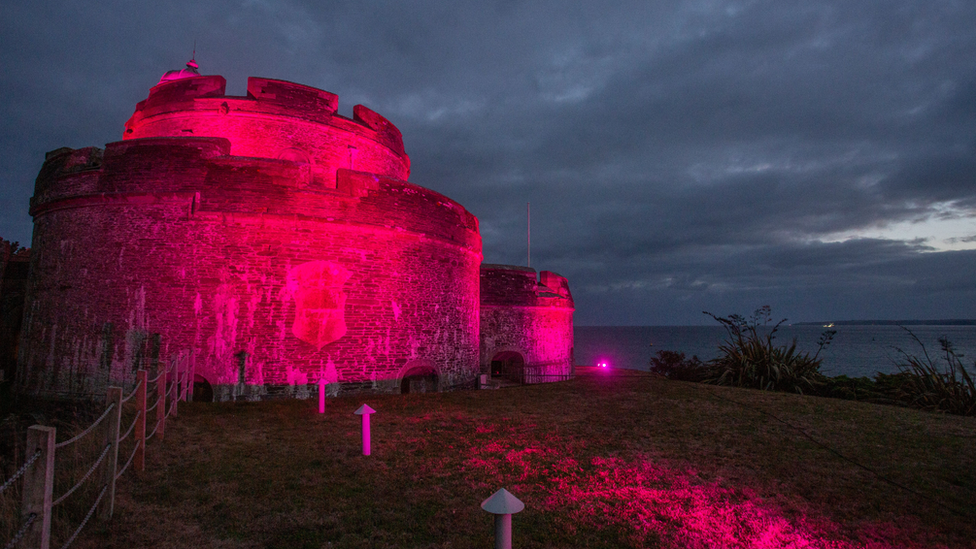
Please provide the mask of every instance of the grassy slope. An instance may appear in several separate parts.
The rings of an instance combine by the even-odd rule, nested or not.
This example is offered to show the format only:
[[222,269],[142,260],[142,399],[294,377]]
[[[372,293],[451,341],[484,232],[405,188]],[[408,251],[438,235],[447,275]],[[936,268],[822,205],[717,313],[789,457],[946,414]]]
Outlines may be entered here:
[[[584,374],[571,382],[489,391],[332,399],[325,415],[316,415],[313,402],[292,401],[184,406],[177,421],[167,426],[165,442],[151,441],[146,473],[124,475],[112,523],[92,526],[74,546],[94,548],[245,547],[291,548],[350,547],[491,547],[492,521],[478,504],[501,486],[525,501],[527,509],[513,518],[516,547],[938,547],[976,547],[976,454],[976,418],[945,416],[855,402],[673,382],[627,371],[606,375],[580,368]],[[839,451],[923,495],[911,494],[836,456],[759,410],[774,414]],[[373,456],[360,456],[359,418],[351,413],[364,401],[373,406]],[[957,515],[923,498],[931,498],[962,513]]]

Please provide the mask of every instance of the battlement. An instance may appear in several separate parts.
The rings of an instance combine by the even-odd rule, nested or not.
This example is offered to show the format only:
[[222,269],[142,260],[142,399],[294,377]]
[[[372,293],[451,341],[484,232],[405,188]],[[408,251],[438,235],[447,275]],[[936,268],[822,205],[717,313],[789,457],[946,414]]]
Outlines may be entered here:
[[138,103],[136,107],[136,112],[169,104],[183,102],[201,98],[225,97],[226,81],[222,76],[216,75],[204,76],[175,80],[161,83],[151,88],[148,98]]
[[537,276],[535,269],[519,266],[491,264],[482,264],[480,269],[481,285],[481,302],[483,306],[510,306],[574,308],[574,306],[567,279],[549,271],[543,271]]
[[270,104],[277,104],[301,111],[311,111],[319,113],[326,113],[330,116],[334,115],[338,106],[338,95],[308,86],[280,80],[255,77],[249,77],[247,87],[247,97],[254,100],[266,102]]
[[148,98],[137,104],[135,111],[126,124],[123,139],[190,136],[223,137],[231,141],[235,155],[278,158],[286,148],[299,148],[320,171],[334,173],[337,168],[363,169],[380,168],[382,174],[401,179],[409,178],[409,158],[405,153],[401,131],[387,119],[363,105],[354,106],[353,119],[337,114],[338,96],[327,91],[287,81],[256,77],[248,78],[247,96],[226,96],[226,80],[217,74],[164,81],[150,89]]

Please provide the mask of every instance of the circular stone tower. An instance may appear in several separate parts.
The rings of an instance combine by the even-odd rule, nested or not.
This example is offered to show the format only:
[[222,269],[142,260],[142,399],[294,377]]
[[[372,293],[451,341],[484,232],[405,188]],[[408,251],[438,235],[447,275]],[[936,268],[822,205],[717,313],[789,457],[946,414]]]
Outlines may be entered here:
[[227,96],[222,76],[198,76],[194,71],[168,72],[126,123],[124,139],[100,149],[61,149],[48,153],[30,204],[35,223],[18,385],[27,394],[69,397],[101,395],[107,385],[132,385],[136,369],[178,361],[193,372],[195,382],[210,385],[217,400],[307,396],[323,381],[332,393],[355,390],[395,392],[405,387],[439,390],[474,385],[479,371],[479,265],[482,258],[477,219],[454,200],[408,182],[409,164],[399,131],[387,119],[358,104],[351,119],[337,114],[335,94],[285,81],[249,78],[246,97]]

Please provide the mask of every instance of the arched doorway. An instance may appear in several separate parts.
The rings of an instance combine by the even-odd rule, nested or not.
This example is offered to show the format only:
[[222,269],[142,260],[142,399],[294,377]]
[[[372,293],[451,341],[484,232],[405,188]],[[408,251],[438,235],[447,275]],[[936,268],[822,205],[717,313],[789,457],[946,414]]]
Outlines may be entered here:
[[436,369],[431,366],[419,366],[408,369],[402,376],[400,386],[401,394],[416,393],[425,393],[438,392],[438,375]]
[[520,353],[512,351],[505,351],[496,354],[491,361],[491,378],[502,378],[521,383],[523,382],[524,370],[525,362],[523,357]]
[[214,402],[214,393],[211,384],[202,376],[198,374],[194,374],[192,400],[195,402]]

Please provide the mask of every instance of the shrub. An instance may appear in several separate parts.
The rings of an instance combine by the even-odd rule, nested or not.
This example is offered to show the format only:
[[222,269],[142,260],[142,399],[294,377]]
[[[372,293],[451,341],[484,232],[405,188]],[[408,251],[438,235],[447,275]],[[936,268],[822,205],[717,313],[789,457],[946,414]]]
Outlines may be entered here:
[[651,372],[656,373],[675,380],[699,382],[703,381],[708,377],[709,371],[705,364],[696,356],[687,359],[685,353],[665,350],[657,351],[657,356],[650,359]]
[[722,318],[704,311],[725,328],[729,338],[719,348],[720,357],[707,362],[711,374],[706,382],[723,385],[802,393],[815,391],[826,380],[819,370],[821,361],[818,357],[822,349],[829,344],[836,331],[825,331],[821,336],[818,349],[814,356],[796,351],[796,339],[788,346],[777,346],[773,344],[776,332],[786,319],[782,320],[770,327],[771,311],[770,306],[764,306],[755,311],[749,319],[737,314]]
[[900,384],[904,374],[886,374],[878,372],[871,378],[865,376],[854,378],[843,375],[825,378],[817,393],[820,396],[850,400],[855,400],[888,405],[905,405],[896,398],[893,388]]
[[896,399],[911,407],[960,415],[976,415],[976,385],[971,375],[964,366],[960,356],[956,353],[952,344],[946,337],[939,338],[941,349],[941,358],[946,364],[945,370],[941,369],[936,361],[930,357],[924,345],[915,334],[906,328],[910,336],[921,347],[922,356],[912,355],[900,349],[895,349],[903,356],[903,361],[897,364],[900,374],[896,374],[896,382],[890,390]]

